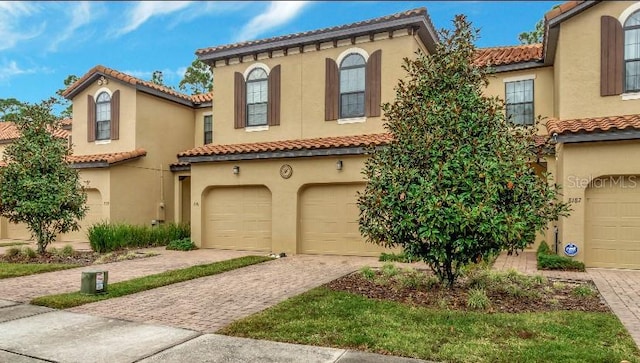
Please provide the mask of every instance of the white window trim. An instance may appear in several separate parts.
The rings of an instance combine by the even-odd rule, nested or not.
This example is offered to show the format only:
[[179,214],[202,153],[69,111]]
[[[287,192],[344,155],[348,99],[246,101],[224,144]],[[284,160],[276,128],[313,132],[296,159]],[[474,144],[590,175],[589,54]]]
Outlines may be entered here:
[[536,78],[536,74],[525,74],[527,75],[522,75],[504,78],[503,81],[503,83],[515,82],[519,81],[530,80],[535,80]]
[[362,116],[364,117],[345,118],[341,118],[337,120],[337,123],[340,124],[345,124],[362,123],[366,122],[366,117]]
[[269,129],[269,125],[261,125],[257,126],[246,126],[245,128],[245,132],[253,132],[268,131]]
[[96,140],[95,143],[97,145],[109,144],[111,143],[111,139],[106,139],[104,140]]
[[360,55],[364,57],[365,63],[368,61],[369,55],[364,49],[354,47],[348,49],[344,51],[337,57],[336,62],[339,68],[341,66],[342,60],[350,54],[355,53]]
[[109,93],[108,94],[111,99],[112,95],[112,91],[105,87],[103,87],[99,89],[94,93],[94,99],[97,100],[98,96],[103,92]]
[[264,69],[268,76],[270,73],[270,69],[267,65],[263,63],[258,62],[253,64],[252,64],[244,71],[243,75],[245,80],[247,80],[248,77],[251,72],[252,71],[257,68],[259,68]]
[[629,17],[631,15],[636,11],[640,9],[640,2],[635,2],[623,11],[619,17],[618,20],[623,27],[625,25],[624,24]]
[[631,92],[629,93],[622,93],[621,96],[622,101],[633,100],[640,99],[640,92]]

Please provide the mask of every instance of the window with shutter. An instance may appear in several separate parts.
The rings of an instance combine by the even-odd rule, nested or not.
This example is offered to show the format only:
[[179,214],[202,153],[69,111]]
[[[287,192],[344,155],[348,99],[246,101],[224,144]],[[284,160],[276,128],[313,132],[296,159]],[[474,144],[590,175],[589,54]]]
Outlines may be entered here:
[[624,54],[623,45],[623,33],[622,26],[618,20],[610,16],[601,16],[601,23],[601,96],[617,95],[623,93],[623,58]]
[[95,128],[96,132],[95,136],[95,140],[107,140],[111,138],[111,96],[106,92],[101,92],[98,96],[96,100],[96,126]]
[[625,92],[636,92],[640,91],[640,11],[637,11],[630,16],[629,16],[625,22],[623,30],[624,30],[624,88]]

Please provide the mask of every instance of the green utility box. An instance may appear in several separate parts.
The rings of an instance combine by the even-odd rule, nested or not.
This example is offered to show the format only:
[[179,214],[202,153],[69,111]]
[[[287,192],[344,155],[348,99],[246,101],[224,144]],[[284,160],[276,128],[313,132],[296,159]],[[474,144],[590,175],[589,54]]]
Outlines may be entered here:
[[87,272],[82,272],[81,285],[81,293],[96,295],[95,294],[107,293],[108,271],[89,271]]

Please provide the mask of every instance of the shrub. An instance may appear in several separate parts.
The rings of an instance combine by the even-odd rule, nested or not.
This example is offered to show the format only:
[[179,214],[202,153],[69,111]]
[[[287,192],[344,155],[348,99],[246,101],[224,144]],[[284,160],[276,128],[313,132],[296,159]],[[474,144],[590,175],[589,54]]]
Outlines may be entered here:
[[550,254],[552,253],[550,248],[546,241],[542,241],[538,247],[537,251],[537,255],[544,254]]
[[574,287],[574,288],[572,292],[574,295],[582,297],[586,297],[594,295],[594,291],[589,286],[585,285],[581,285]]
[[74,250],[72,245],[68,244],[64,246],[61,251],[62,255],[66,257],[72,256],[74,254]]
[[104,222],[92,225],[89,229],[88,232],[89,241],[92,249],[97,252],[101,253],[118,250],[129,247],[136,247],[140,248],[147,247],[166,246],[172,241],[188,238],[190,235],[190,229],[188,225],[171,223],[161,225],[156,227],[135,225],[120,223],[112,224]]
[[33,248],[29,247],[23,247],[21,251],[21,254],[25,257],[29,259],[35,258],[37,255],[37,253]]
[[366,279],[371,281],[374,280],[376,273],[375,275],[375,271],[368,266],[365,266],[360,269],[360,274]]
[[390,263],[388,263],[383,265],[382,269],[382,273],[384,277],[391,278],[397,275],[400,271],[396,266]]
[[585,271],[585,266],[582,262],[574,260],[570,258],[553,254],[539,254],[537,260],[537,268],[544,270],[568,270]]
[[167,246],[166,249],[169,250],[188,251],[197,249],[197,246],[192,242],[190,238],[182,238],[184,239],[175,240],[171,241]]
[[408,269],[401,272],[396,278],[402,288],[413,289],[418,289],[426,285],[427,281],[426,282],[427,277],[424,273],[417,271],[414,269]]
[[404,253],[394,254],[396,253],[386,253],[382,252],[379,258],[379,261],[386,262],[393,262],[410,263],[415,262],[418,260]]
[[21,249],[17,247],[11,247],[6,250],[5,253],[4,253],[7,258],[11,258],[16,257],[21,253]]
[[471,289],[468,296],[467,301],[467,307],[476,310],[483,310],[487,309],[490,305],[490,301],[484,289]]

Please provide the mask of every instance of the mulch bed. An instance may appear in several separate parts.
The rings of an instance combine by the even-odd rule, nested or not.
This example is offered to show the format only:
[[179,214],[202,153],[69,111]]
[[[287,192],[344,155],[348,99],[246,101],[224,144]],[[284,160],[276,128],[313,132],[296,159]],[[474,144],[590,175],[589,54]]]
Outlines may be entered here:
[[[602,300],[593,283],[584,281],[564,281],[549,279],[547,283],[539,286],[521,287],[525,293],[533,296],[516,296],[500,289],[487,289],[486,293],[491,302],[490,307],[485,312],[507,313],[566,311],[610,312],[609,308]],[[442,309],[445,302],[448,309],[470,311],[467,305],[468,290],[465,286],[464,281],[460,281],[451,289],[445,287],[435,286],[428,289],[424,288],[419,289],[402,287],[396,283],[367,280],[357,271],[324,285],[332,290],[352,293],[379,300],[388,300],[418,306]],[[587,285],[596,293],[590,296],[579,296],[574,293],[574,288],[580,285]]]
[[[85,266],[93,264],[98,258],[102,257],[102,263],[117,262],[119,256],[128,255],[131,251],[127,250],[121,250],[119,251],[111,252],[106,258],[102,255],[96,252],[90,251],[74,251],[71,256],[65,256],[48,252],[43,255],[38,255],[34,257],[30,258],[21,254],[10,257],[0,253],[0,262],[19,263],[32,263],[55,264],[76,264],[80,266]],[[139,258],[149,257],[149,255],[140,252],[136,257]]]

